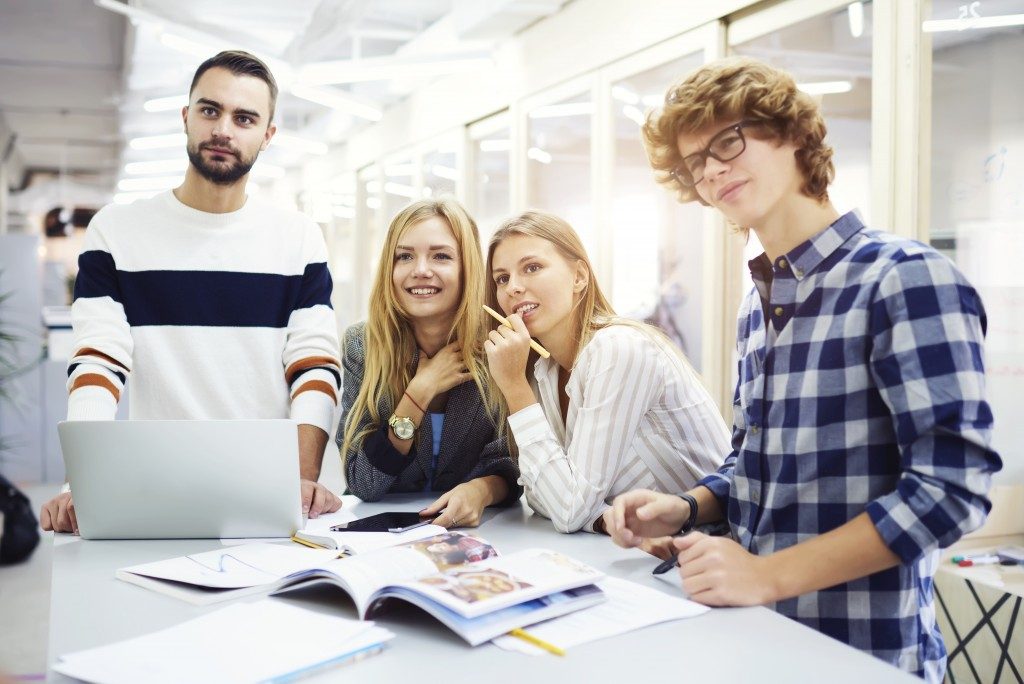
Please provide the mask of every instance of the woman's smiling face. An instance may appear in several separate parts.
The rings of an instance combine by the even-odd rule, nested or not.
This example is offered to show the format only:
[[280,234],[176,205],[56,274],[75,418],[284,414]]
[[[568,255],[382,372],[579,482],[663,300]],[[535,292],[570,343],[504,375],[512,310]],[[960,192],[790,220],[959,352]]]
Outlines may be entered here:
[[394,255],[392,279],[397,300],[411,319],[431,319],[441,316],[454,316],[460,303],[461,291],[461,268],[458,246],[453,232],[444,219],[434,216],[415,224],[399,239]]

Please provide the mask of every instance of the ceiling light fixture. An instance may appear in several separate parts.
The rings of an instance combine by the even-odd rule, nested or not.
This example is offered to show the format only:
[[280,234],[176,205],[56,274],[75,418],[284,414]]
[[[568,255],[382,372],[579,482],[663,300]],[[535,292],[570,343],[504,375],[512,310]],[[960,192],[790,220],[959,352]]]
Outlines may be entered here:
[[184,146],[187,142],[187,136],[183,133],[177,133],[173,134],[169,134],[137,137],[130,140],[129,145],[132,149],[143,150],[179,147]]
[[862,1],[858,0],[857,2],[853,2],[847,7],[848,21],[850,33],[853,38],[859,38],[863,35],[864,29],[864,5]]
[[535,109],[529,113],[529,118],[533,119],[546,118],[554,118],[589,115],[593,113],[593,104],[587,100],[587,102],[565,103],[542,106]]
[[320,87],[304,85],[294,85],[291,89],[291,93],[297,97],[371,121],[379,121],[383,115],[382,110],[378,107],[346,93],[341,92],[337,90]]
[[543,164],[549,164],[552,162],[553,158],[551,154],[537,147],[530,147],[527,152],[527,156],[528,158]]
[[851,91],[853,87],[852,81],[847,80],[839,81],[827,81],[819,82],[797,83],[797,88],[808,94],[814,95],[835,94],[845,93]]
[[1024,25],[1024,14],[1014,14],[1012,15],[999,15],[979,17],[967,17],[955,19],[935,20],[927,20],[922,23],[922,30],[927,33],[954,31],[960,31],[970,29],[984,29],[1008,27]]
[[178,110],[188,105],[188,95],[176,95],[166,97],[154,98],[147,100],[143,106],[144,110],[151,113]]

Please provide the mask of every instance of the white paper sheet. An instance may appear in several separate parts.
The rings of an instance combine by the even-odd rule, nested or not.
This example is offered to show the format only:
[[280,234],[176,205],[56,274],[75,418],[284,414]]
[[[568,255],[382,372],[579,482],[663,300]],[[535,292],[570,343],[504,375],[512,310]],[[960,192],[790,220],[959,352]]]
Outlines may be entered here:
[[279,679],[296,673],[342,663],[360,652],[367,653],[395,635],[371,623],[325,615],[273,599],[266,599],[252,603],[236,604],[158,632],[105,646],[64,655],[54,667],[57,672],[89,682],[108,684],[136,684],[143,681],[156,684],[187,682],[201,684],[253,682]]
[[[670,596],[661,591],[619,578],[607,577],[597,584],[608,598],[606,602],[574,613],[524,628],[528,633],[553,645],[564,649],[621,634],[659,623],[698,616],[711,609],[683,598]],[[504,649],[537,655],[545,654],[545,651],[521,639],[509,636],[495,638],[492,643]]]

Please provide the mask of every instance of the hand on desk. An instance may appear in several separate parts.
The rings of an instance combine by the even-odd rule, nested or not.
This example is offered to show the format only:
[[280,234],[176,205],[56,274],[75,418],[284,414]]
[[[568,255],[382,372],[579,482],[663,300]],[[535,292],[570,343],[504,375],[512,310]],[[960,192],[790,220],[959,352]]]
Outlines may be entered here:
[[460,484],[444,494],[429,506],[420,512],[421,517],[428,517],[437,516],[432,522],[450,529],[456,527],[477,527],[480,523],[482,512],[489,502],[489,493],[481,477],[468,482]]
[[774,575],[771,571],[769,558],[753,555],[729,537],[713,537],[697,532],[691,532],[685,536],[674,538],[673,544],[678,554],[679,572],[683,581],[683,586],[691,600],[710,606],[744,606],[761,605],[775,601],[779,598]]
[[682,499],[677,496],[659,493],[645,489],[638,489],[617,496],[604,514],[605,529],[617,545],[627,548],[649,545],[648,538],[663,537],[677,532],[690,515],[689,505]]
[[321,513],[331,513],[340,509],[342,505],[341,499],[333,493],[324,485],[310,480],[301,479],[301,491],[303,515],[315,520]]
[[77,520],[71,493],[66,492],[58,495],[43,505],[40,515],[40,522],[43,530],[47,531],[79,533]]

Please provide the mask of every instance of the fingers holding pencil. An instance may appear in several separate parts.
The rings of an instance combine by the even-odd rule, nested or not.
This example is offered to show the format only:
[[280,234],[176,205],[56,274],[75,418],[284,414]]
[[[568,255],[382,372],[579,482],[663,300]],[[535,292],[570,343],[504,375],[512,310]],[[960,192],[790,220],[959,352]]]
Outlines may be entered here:
[[[512,330],[516,330],[516,328],[509,320],[487,305],[483,305],[483,309],[494,318],[502,325],[507,327]],[[529,342],[530,348],[537,352],[543,358],[549,358],[550,354],[543,346],[531,338]]]

